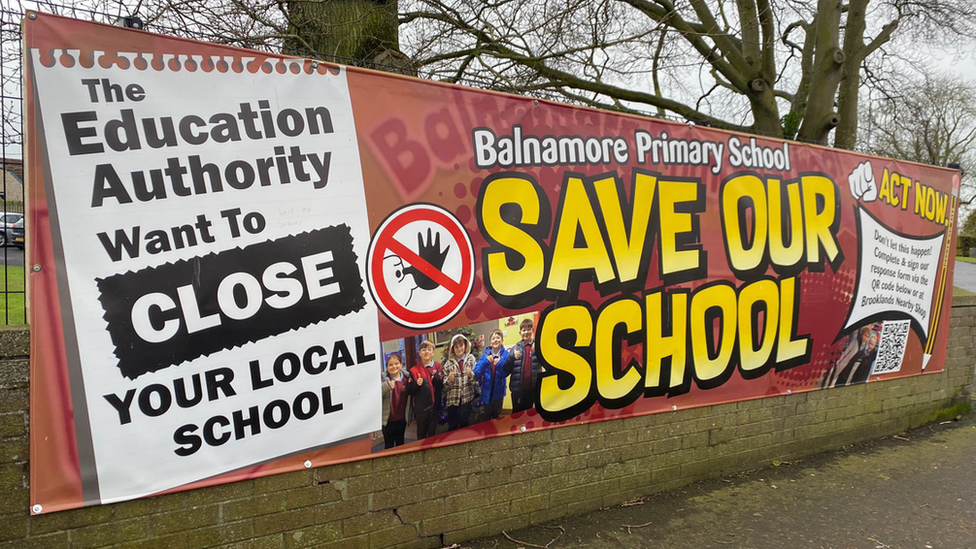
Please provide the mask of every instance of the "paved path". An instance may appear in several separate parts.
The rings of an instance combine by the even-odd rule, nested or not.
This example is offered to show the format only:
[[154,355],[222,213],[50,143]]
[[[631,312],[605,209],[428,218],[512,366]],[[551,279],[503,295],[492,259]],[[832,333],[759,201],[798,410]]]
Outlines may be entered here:
[[954,285],[972,292],[976,292],[976,264],[972,263],[968,263],[960,261],[955,261],[954,280]]
[[[777,549],[803,548],[860,549],[962,549],[976,546],[976,418],[973,414],[956,423],[926,427],[907,434],[909,441],[889,438],[741,475],[694,484],[683,489],[648,497],[642,504],[604,510],[508,534],[524,543],[519,544],[500,536],[461,544],[478,549],[546,546],[557,535],[549,549],[584,547],[597,548],[729,549],[734,548]],[[555,526],[566,528],[562,535]]]
[[4,265],[23,266],[24,262],[24,251],[13,246],[7,246],[3,247],[0,247],[0,265]]

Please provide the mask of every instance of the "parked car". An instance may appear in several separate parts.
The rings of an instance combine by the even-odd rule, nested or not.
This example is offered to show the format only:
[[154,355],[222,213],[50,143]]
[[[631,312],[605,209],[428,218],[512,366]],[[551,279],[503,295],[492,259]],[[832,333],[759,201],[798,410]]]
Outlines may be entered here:
[[10,230],[12,244],[22,250],[25,246],[25,221],[22,217],[20,220],[13,224]]
[[11,242],[12,238],[11,232],[12,228],[15,223],[24,219],[24,215],[20,213],[8,213],[0,215],[0,224],[2,224],[2,231],[0,231],[0,246],[6,246]]

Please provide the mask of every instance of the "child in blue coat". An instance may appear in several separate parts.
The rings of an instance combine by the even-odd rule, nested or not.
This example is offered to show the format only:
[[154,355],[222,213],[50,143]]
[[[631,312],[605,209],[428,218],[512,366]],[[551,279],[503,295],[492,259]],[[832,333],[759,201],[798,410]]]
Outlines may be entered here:
[[501,330],[496,329],[491,332],[489,339],[490,345],[478,361],[474,370],[475,378],[480,381],[481,393],[479,404],[481,411],[481,419],[485,420],[498,418],[501,414],[502,406],[507,390],[507,378],[510,373],[505,370],[505,365],[508,359],[508,350],[502,345],[503,337]]

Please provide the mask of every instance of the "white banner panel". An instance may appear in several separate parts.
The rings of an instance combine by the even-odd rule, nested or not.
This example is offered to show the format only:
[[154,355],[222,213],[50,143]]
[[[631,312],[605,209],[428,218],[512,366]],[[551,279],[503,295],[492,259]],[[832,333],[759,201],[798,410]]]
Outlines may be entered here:
[[379,348],[377,309],[365,293],[364,264],[369,238],[359,154],[345,70],[309,71],[218,58],[163,57],[160,69],[134,70],[133,63],[153,63],[153,56],[128,57],[129,63],[83,66],[76,54],[46,67],[39,52],[31,51],[51,173],[48,190],[60,230],[67,298],[76,335],[100,500],[108,502],[146,495],[292,453],[368,433],[380,427]]

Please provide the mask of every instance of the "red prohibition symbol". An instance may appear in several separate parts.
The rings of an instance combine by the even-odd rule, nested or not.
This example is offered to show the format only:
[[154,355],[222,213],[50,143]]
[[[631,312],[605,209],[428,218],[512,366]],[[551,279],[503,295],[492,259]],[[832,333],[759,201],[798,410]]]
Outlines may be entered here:
[[474,256],[472,243],[462,224],[449,212],[438,206],[427,204],[414,204],[399,209],[386,218],[375,233],[369,248],[367,260],[367,280],[373,298],[384,314],[401,326],[417,329],[434,327],[446,322],[460,311],[472,291],[474,279]]

